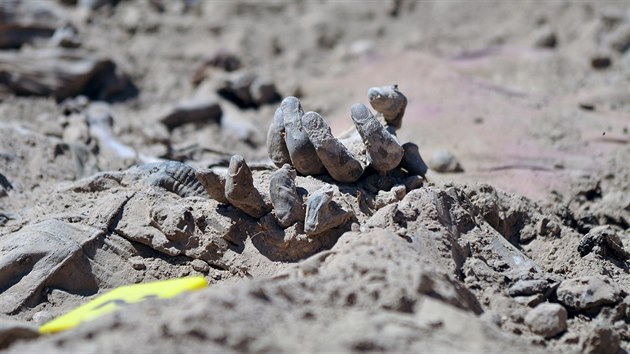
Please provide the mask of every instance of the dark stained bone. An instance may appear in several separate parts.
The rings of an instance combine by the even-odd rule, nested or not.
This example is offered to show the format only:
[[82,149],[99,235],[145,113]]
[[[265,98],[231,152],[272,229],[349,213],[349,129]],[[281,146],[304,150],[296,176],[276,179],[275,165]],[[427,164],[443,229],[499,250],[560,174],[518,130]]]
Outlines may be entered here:
[[291,163],[290,155],[285,142],[285,136],[284,119],[282,109],[278,108],[275,113],[274,118],[269,128],[267,136],[267,144],[268,154],[272,161],[276,166],[281,167],[285,164]]
[[274,210],[279,224],[284,228],[286,228],[295,223],[304,220],[305,214],[302,197],[297,192],[295,184],[296,172],[289,164],[285,164],[281,169],[279,169],[272,174],[270,182],[270,195]]
[[364,171],[364,167],[358,159],[342,144],[333,136],[330,128],[319,114],[315,112],[308,112],[302,118],[302,125],[314,147],[319,158],[324,165],[328,172],[335,180],[347,183],[354,182],[360,178]]
[[333,200],[334,188],[330,185],[326,185],[308,197],[306,204],[306,216],[304,226],[305,233],[311,235],[320,233],[341,225],[349,220],[351,214],[338,206]]
[[268,213],[269,208],[258,191],[254,186],[251,171],[242,156],[238,155],[233,155],[230,161],[228,172],[225,185],[225,196],[232,205],[249,215],[255,218],[259,218]]
[[403,158],[401,162],[401,167],[405,168],[409,173],[414,175],[425,176],[428,170],[428,168],[426,164],[423,160],[419,152],[418,146],[413,143],[409,142],[402,145],[404,150],[404,154]]
[[357,129],[366,147],[372,166],[382,174],[393,169],[398,166],[403,157],[404,151],[397,141],[374,116],[364,104],[357,103],[351,107],[351,115]]
[[299,173],[306,175],[312,175],[321,174],[326,171],[322,163],[319,159],[313,145],[309,139],[308,135],[302,126],[301,120],[303,113],[299,100],[295,97],[290,96],[284,99],[281,104],[284,121],[283,119],[286,134],[285,138],[286,144],[291,160],[292,164]]

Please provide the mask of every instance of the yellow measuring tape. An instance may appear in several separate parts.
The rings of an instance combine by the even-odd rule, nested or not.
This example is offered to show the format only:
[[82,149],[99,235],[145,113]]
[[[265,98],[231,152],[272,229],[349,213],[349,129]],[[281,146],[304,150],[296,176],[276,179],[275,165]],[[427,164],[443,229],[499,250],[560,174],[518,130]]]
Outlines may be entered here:
[[113,311],[123,306],[130,304],[137,303],[150,298],[171,298],[183,292],[196,290],[207,287],[207,283],[202,276],[192,277],[124,286],[115,289],[103,295],[99,296],[91,301],[61,316],[46,323],[39,328],[39,332],[43,334],[53,333],[69,329],[75,327],[84,322],[90,321],[102,315]]

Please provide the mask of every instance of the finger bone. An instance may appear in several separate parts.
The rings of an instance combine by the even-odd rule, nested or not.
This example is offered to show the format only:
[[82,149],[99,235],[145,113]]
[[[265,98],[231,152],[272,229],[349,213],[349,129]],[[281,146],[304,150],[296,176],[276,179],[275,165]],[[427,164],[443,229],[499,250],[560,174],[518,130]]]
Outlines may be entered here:
[[404,150],[404,154],[403,158],[401,162],[401,167],[405,168],[409,173],[414,175],[425,176],[428,170],[427,166],[420,155],[418,146],[413,143],[409,142],[402,145]]
[[407,99],[398,89],[397,85],[390,85],[392,86],[373,87],[368,90],[368,98],[372,107],[378,112],[382,114],[388,125],[398,129],[402,126],[402,119],[404,115],[407,103]]
[[210,197],[215,200],[221,203],[228,204],[230,203],[225,196],[225,176],[218,173],[211,169],[197,169],[196,174],[197,180],[201,183]]
[[334,191],[332,185],[326,185],[314,193],[307,199],[306,206],[306,216],[304,226],[304,230],[306,234],[311,235],[320,233],[341,225],[347,221],[352,214],[340,208],[332,199]]
[[270,198],[279,224],[284,228],[286,228],[295,223],[304,220],[305,214],[302,197],[298,194],[295,183],[296,173],[289,164],[285,164],[284,166],[273,173],[270,180]]
[[225,183],[225,196],[232,205],[241,210],[252,217],[259,218],[268,213],[268,206],[264,201],[258,190],[254,187],[252,173],[242,156],[235,155],[231,158]]
[[285,140],[285,132],[283,112],[281,108],[278,108],[275,113],[273,120],[269,128],[267,136],[267,147],[269,156],[274,164],[281,168],[284,164],[291,163],[290,155]]
[[313,145],[309,139],[308,134],[303,129],[301,120],[303,113],[302,108],[297,98],[291,96],[284,99],[281,104],[281,108],[283,113],[285,130],[286,135],[285,140],[292,164],[299,172],[305,175],[312,175],[324,173],[325,169],[322,163],[319,159]]
[[314,112],[308,112],[302,118],[302,125],[314,147],[319,158],[328,172],[335,180],[348,183],[356,181],[363,173],[364,167],[358,159],[341,143],[332,134],[330,127],[318,113]]
[[372,166],[381,173],[389,171],[398,166],[403,157],[404,151],[397,141],[375,117],[365,105],[360,103],[352,105],[351,114],[354,123],[366,147]]

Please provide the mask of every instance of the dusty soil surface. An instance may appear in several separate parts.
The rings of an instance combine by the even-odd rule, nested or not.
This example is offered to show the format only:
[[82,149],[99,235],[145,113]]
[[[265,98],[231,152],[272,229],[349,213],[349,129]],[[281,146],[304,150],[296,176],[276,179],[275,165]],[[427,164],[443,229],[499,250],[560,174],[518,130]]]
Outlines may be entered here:
[[[17,353],[32,352],[437,352],[628,353],[630,346],[630,8],[626,1],[379,1],[11,0],[0,3],[0,350]],[[278,170],[268,157],[267,132],[283,97],[298,96],[305,111],[319,111],[338,137],[353,126],[349,107],[358,102],[367,103],[369,87],[396,84],[408,101],[398,141],[415,143],[431,170],[422,178],[403,166],[381,174],[368,167],[358,181],[342,184],[327,174],[301,175],[277,182]],[[36,327],[117,286],[189,276],[202,274],[210,284],[207,289],[166,300],[149,300],[56,335],[38,335]],[[233,167],[240,154],[250,167]],[[286,212],[295,199],[300,212]]]

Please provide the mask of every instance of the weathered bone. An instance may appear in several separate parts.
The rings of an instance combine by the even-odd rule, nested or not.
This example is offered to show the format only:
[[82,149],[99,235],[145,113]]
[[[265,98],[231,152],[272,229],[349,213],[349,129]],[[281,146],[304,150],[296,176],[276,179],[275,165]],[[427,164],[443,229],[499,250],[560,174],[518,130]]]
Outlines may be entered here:
[[409,142],[402,145],[404,152],[403,158],[401,162],[401,167],[405,168],[409,173],[414,175],[425,176],[428,170],[427,166],[420,155],[418,146],[413,143]]
[[273,173],[270,180],[270,195],[274,210],[279,224],[284,228],[286,228],[295,223],[304,220],[305,212],[302,198],[297,191],[295,184],[296,172],[289,164],[285,164],[284,166]]
[[372,107],[378,112],[382,114],[388,125],[396,129],[401,128],[402,123],[402,119],[404,115],[407,103],[407,99],[398,89],[398,85],[393,85],[391,86],[373,87],[368,90],[368,98]]
[[182,197],[197,196],[208,197],[202,184],[197,180],[194,168],[186,164],[176,161],[161,162],[145,164],[134,167],[128,171],[131,179],[140,180],[149,185],[161,187]]
[[278,108],[275,113],[274,118],[269,128],[267,136],[267,144],[268,154],[272,161],[276,166],[281,167],[285,164],[291,164],[291,159],[285,140],[284,118],[282,109]]
[[196,174],[197,180],[201,183],[210,197],[215,200],[221,203],[229,204],[229,200],[225,196],[225,176],[218,173],[211,169],[197,169]]
[[302,118],[302,125],[314,147],[319,158],[328,172],[335,180],[348,183],[353,182],[360,178],[364,171],[364,167],[358,159],[342,144],[333,136],[330,128],[319,114],[315,112],[308,112]]
[[225,196],[232,205],[241,210],[252,217],[259,218],[268,213],[269,208],[258,191],[254,186],[252,174],[243,157],[239,155],[235,155],[231,157],[225,184]]
[[284,121],[283,119],[286,134],[285,139],[287,148],[293,165],[297,171],[305,175],[312,175],[321,174],[326,171],[322,163],[319,159],[313,145],[309,139],[308,135],[303,128],[301,119],[303,114],[302,108],[298,99],[291,96],[284,99],[281,104]]
[[397,167],[402,159],[404,151],[397,141],[374,116],[364,104],[357,103],[351,107],[351,115],[356,128],[360,135],[366,147],[372,166],[379,172],[384,173]]
[[352,214],[340,208],[333,200],[334,188],[330,185],[326,185],[308,197],[306,204],[306,216],[304,226],[305,233],[311,235],[320,233],[341,225],[347,221]]

